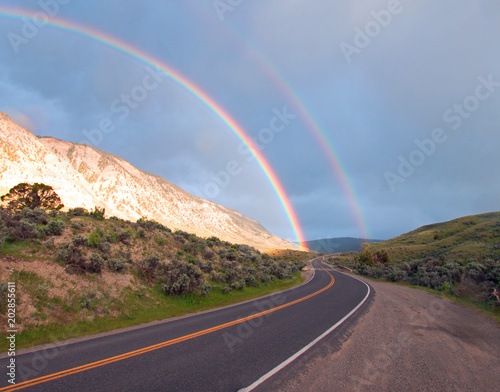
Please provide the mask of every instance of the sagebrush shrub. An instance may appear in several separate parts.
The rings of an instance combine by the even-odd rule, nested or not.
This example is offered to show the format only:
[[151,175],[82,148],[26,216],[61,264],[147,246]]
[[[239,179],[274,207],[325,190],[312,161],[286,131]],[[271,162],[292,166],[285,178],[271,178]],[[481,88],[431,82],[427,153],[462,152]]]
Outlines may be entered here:
[[14,241],[20,241],[33,238],[37,238],[40,234],[35,223],[30,222],[28,219],[23,218],[16,223],[11,229],[9,233]]
[[257,279],[256,279],[254,275],[248,275],[246,279],[245,280],[247,285],[255,287],[259,285],[259,283]]
[[77,230],[81,230],[84,226],[83,222],[71,222],[71,228]]
[[121,229],[118,229],[116,233],[116,235],[119,241],[126,245],[130,245],[131,244],[132,230],[130,229],[125,230]]
[[42,224],[44,225],[48,223],[48,218],[46,213],[45,210],[38,208],[33,209],[29,208],[25,208],[19,212],[15,213],[17,214],[15,215],[20,214],[22,218],[20,219],[26,219],[31,222],[37,224]]
[[246,286],[245,281],[244,279],[241,279],[237,281],[232,283],[231,286],[233,289],[238,290],[243,290],[245,287]]
[[88,240],[87,238],[80,235],[78,236],[73,237],[72,241],[73,245],[78,247],[81,246],[87,246],[88,244]]
[[58,236],[62,234],[66,226],[64,222],[62,221],[50,221],[45,228],[45,231],[47,235],[53,235]]
[[86,261],[82,249],[74,244],[73,242],[66,242],[61,244],[56,255],[58,259],[64,261],[66,265],[78,272],[84,272],[86,269]]
[[109,269],[114,272],[121,272],[125,270],[127,266],[127,264],[125,260],[121,258],[117,259],[113,259],[109,260],[107,264]]
[[89,272],[96,273],[100,273],[103,269],[105,265],[105,261],[104,260],[99,254],[93,253],[90,257],[87,265],[86,268]]
[[142,260],[139,264],[139,269],[144,276],[149,280],[147,281],[152,281],[155,275],[157,269],[160,264],[160,259],[158,255],[151,255]]

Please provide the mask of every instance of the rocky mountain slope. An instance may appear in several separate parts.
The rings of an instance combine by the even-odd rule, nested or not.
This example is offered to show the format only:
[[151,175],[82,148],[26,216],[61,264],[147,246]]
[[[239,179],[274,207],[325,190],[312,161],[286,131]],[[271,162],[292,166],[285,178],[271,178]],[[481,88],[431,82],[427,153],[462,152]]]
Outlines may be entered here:
[[5,114],[0,112],[0,194],[4,194],[12,187],[21,182],[41,182],[52,186],[61,198],[66,208],[83,207],[91,210],[94,206],[105,207],[106,215],[134,221],[142,217],[155,220],[172,229],[178,229],[202,236],[215,236],[231,242],[247,244],[262,249],[296,249],[297,245],[279,238],[268,231],[258,222],[247,217],[234,210],[194,196],[160,177],[140,170],[121,158],[90,146],[72,143],[48,137],[37,137],[28,130],[15,123]]

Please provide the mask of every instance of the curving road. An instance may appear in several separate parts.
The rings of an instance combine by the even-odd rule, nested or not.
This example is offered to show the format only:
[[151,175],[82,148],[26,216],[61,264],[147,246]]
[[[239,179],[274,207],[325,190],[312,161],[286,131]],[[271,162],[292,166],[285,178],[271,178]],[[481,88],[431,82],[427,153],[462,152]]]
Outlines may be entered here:
[[[280,370],[343,323],[342,328],[353,321],[349,317],[365,304],[371,290],[365,283],[333,270],[318,258],[311,261],[316,273],[308,283],[274,295],[232,306],[176,319],[149,326],[16,356],[16,385],[7,384],[7,374],[2,371],[0,391],[26,390],[31,391],[220,391],[256,390],[263,391],[280,382]],[[8,358],[1,358],[0,367],[6,369]]]

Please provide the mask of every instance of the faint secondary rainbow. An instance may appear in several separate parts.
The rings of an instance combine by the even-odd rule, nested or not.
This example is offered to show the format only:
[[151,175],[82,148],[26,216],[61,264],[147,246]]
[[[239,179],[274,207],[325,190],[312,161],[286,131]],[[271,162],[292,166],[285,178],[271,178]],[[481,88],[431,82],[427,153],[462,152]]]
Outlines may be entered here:
[[[227,126],[249,150],[270,183],[280,202],[289,221],[299,246],[303,247],[305,238],[297,216],[281,182],[267,160],[244,130],[230,115],[227,111],[203,90],[172,67],[147,53],[119,39],[101,31],[61,18],[49,17],[40,28],[47,26],[79,35],[90,39],[120,52],[139,61],[162,71],[167,77],[186,90],[201,102]],[[0,16],[17,20],[27,19],[42,24],[39,19],[35,20],[36,14],[31,11],[9,8],[0,6]]]
[[298,112],[304,122],[316,140],[323,153],[340,184],[343,191],[347,198],[351,212],[353,215],[359,232],[361,237],[368,239],[370,238],[369,230],[365,221],[363,215],[354,187],[349,179],[347,172],[340,158],[340,154],[336,150],[323,128],[318,123],[304,104],[283,79],[279,78],[273,78],[281,88]]
[[[347,197],[350,211],[354,218],[358,231],[363,238],[370,238],[369,231],[366,223],[353,185],[349,179],[348,173],[340,158],[340,154],[335,148],[323,127],[319,125],[317,120],[313,117],[301,98],[297,95],[295,91],[271,62],[256,49],[256,45],[252,44],[249,39],[244,38],[236,29],[226,28],[225,30],[248,49],[254,61],[259,67],[290,102],[317,143],[339,183],[345,196]],[[221,24],[218,18],[216,18],[212,8],[209,12],[204,6],[193,4],[188,4],[189,9],[195,12],[207,22],[216,20],[217,25],[229,26],[226,22]]]

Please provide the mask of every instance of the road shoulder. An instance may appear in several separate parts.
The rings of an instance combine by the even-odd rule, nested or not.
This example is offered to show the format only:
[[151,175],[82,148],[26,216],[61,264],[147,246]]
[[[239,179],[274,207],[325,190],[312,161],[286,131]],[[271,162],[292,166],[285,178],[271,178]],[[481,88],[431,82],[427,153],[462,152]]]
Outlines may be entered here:
[[[500,384],[500,330],[493,321],[471,309],[457,305],[426,292],[402,286],[362,279],[371,285],[376,293],[374,301],[366,313],[362,314],[357,323],[349,333],[350,337],[334,350],[324,350],[287,380],[281,390],[286,391],[417,391],[454,391],[459,390],[482,391],[497,391]],[[332,342],[339,339],[332,336]]]

